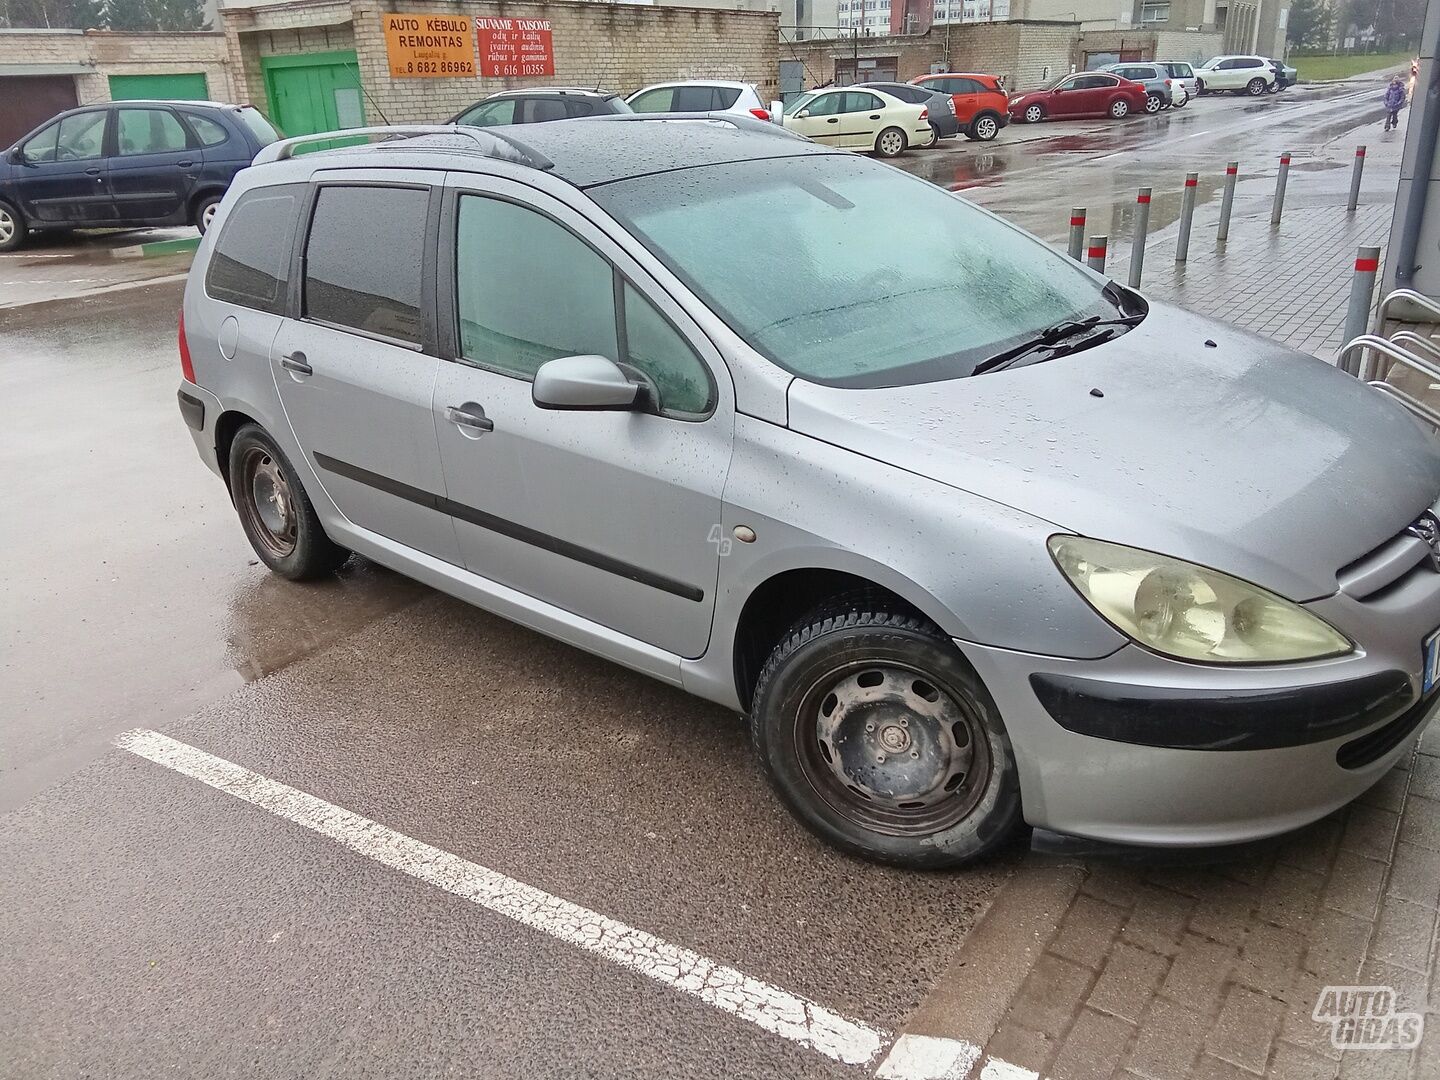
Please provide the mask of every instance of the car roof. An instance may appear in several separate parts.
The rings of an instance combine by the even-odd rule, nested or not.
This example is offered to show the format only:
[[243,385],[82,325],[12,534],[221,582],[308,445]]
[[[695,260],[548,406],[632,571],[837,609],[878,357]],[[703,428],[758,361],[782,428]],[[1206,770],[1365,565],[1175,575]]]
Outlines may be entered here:
[[743,90],[756,90],[755,84],[715,79],[696,79],[694,80],[678,80],[649,84],[636,91],[631,97],[648,90],[673,87],[696,86],[718,87]]
[[111,105],[131,106],[138,105],[157,105],[187,107],[197,107],[221,109],[238,109],[243,106],[237,104],[205,100],[155,99],[123,99],[83,106],[82,109],[103,107]]
[[618,96],[612,92],[597,88],[587,88],[546,86],[538,87],[502,90],[488,96],[485,101],[497,98],[520,95],[538,97],[552,96],[556,97],[585,96],[607,98]]
[[989,73],[979,72],[972,72],[955,71],[951,72],[928,73],[917,77],[916,83],[922,79],[953,77],[981,78],[995,79],[999,77]]
[[[583,188],[644,175],[740,161],[809,156],[849,156],[846,151],[823,147],[775,125],[754,119],[755,128],[732,120],[708,119],[701,115],[656,119],[664,114],[632,114],[613,117],[572,119],[558,123],[502,126],[393,139],[379,143],[306,153],[301,160],[318,164],[323,157],[327,168],[373,168],[394,153],[432,152],[449,158],[442,167],[456,171],[490,172],[484,163],[491,158],[539,168],[577,187]],[[684,138],[678,138],[674,125],[685,123]]]

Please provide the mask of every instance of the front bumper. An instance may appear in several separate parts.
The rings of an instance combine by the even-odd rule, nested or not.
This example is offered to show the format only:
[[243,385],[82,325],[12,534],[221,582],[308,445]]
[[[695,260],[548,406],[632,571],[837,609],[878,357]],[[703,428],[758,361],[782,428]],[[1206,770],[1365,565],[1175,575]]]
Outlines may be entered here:
[[1168,660],[1131,644],[1098,661],[1052,658],[957,641],[995,699],[1016,751],[1026,821],[1057,832],[1125,844],[1196,846],[1244,842],[1296,829],[1341,807],[1368,789],[1403,755],[1440,708],[1440,692],[1420,696],[1423,639],[1440,625],[1440,575],[1428,570],[1411,575],[1379,598],[1360,602],[1340,594],[1307,606],[1362,644],[1351,655],[1306,664],[1224,668]]

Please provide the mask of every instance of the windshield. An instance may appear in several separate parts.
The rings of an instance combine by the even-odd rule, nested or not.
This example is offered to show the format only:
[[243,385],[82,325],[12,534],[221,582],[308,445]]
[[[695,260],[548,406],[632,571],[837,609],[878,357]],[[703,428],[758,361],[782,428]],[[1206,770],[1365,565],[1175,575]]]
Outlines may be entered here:
[[1222,58],[1218,57],[1211,58],[1201,65],[1201,70],[1213,70]]
[[1096,315],[1115,316],[1099,282],[1070,260],[940,188],[890,167],[847,155],[810,155],[699,167],[590,187],[588,194],[629,229],[752,347],[786,370],[813,382],[852,387],[894,386],[969,376],[983,360],[1062,321]]
[[817,96],[817,92],[807,92],[792,102],[786,105],[786,111],[793,114],[808,106],[813,99]]
[[283,137],[269,120],[258,110],[249,106],[241,106],[238,110],[241,121],[261,146],[269,145]]

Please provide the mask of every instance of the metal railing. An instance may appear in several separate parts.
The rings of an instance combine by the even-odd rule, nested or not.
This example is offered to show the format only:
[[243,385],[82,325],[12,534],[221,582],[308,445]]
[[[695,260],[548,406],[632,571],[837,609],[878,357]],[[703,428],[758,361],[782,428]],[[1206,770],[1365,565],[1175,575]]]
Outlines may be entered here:
[[[1388,338],[1375,333],[1362,334],[1348,341],[1340,351],[1338,362],[1340,369],[1359,378],[1373,388],[1398,402],[1427,424],[1440,431],[1440,409],[1409,391],[1388,381],[1388,377],[1397,365],[1416,373],[1428,382],[1427,389],[1440,392],[1440,342],[1411,330],[1398,330]],[[1389,305],[1397,299],[1407,301],[1435,314],[1440,322],[1440,306],[1412,290],[1397,290],[1387,296],[1380,305],[1381,325]],[[1390,361],[1382,369],[1381,359]]]
[[1413,305],[1434,316],[1436,322],[1440,322],[1440,305],[1426,296],[1414,290],[1406,288],[1400,288],[1394,290],[1385,296],[1380,303],[1377,318],[1377,326],[1383,327],[1389,316],[1389,310],[1393,304],[1402,303]]

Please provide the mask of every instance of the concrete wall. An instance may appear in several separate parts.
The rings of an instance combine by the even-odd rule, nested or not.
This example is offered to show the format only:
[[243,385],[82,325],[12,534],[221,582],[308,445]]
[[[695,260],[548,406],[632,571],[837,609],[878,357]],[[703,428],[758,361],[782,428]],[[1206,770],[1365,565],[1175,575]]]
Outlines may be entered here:
[[1161,59],[1187,61],[1193,64],[1198,64],[1224,52],[1223,34],[1219,32],[1186,32],[1156,31],[1155,58]]
[[93,73],[75,76],[78,101],[83,104],[110,100],[109,75],[205,73],[211,98],[223,101],[236,100],[224,35],[217,32],[170,33],[130,33],[99,31],[45,31],[0,29],[0,64],[82,64],[93,68]]
[[[862,37],[858,39],[808,41],[780,46],[779,57],[783,59],[799,59],[806,65],[805,89],[828,84],[836,77],[836,60],[851,66],[855,59],[896,58],[898,62],[897,80],[904,82],[930,72],[932,64],[945,64],[945,43],[943,31],[932,31],[924,35],[908,36]],[[859,81],[866,81],[863,74]]]
[[[671,79],[711,77],[756,83],[766,101],[778,91],[778,13],[554,0],[540,2],[403,0],[304,0],[297,2],[221,10],[234,66],[242,72],[247,100],[264,102],[260,56],[355,48],[369,117],[376,123],[381,112],[393,123],[443,120],[467,105],[501,89],[539,85],[596,86],[626,94],[647,84]],[[386,12],[435,13],[438,9],[469,16],[550,19],[553,27],[555,74],[554,78],[390,78],[380,15]]]

